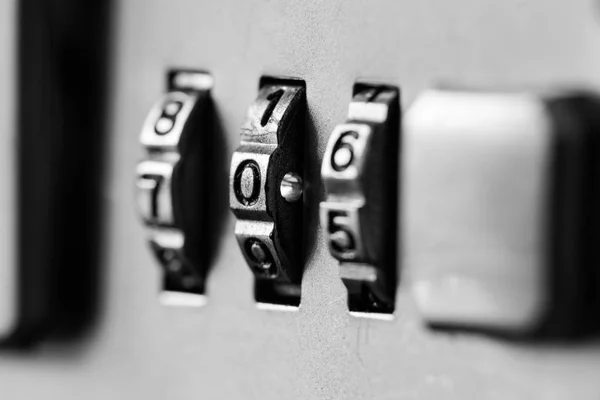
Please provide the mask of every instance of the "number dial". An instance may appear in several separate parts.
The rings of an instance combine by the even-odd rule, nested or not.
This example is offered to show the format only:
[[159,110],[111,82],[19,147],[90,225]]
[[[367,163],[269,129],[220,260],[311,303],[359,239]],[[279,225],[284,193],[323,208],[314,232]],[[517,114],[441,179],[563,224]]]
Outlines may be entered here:
[[323,161],[321,172],[327,197],[320,207],[320,217],[330,252],[340,263],[340,275],[349,292],[349,309],[353,312],[393,313],[396,277],[396,264],[397,168],[399,125],[399,98],[397,89],[383,86],[356,85],[354,98],[350,104],[347,122],[336,126],[330,137]]
[[[367,247],[371,241],[367,239],[364,229],[376,223],[376,221],[361,221],[368,217],[368,212],[365,198],[369,183],[368,179],[374,177],[370,175],[366,158],[373,135],[373,128],[367,124],[350,123],[337,125],[329,140],[330,144],[325,153],[322,168],[322,175],[328,196],[326,201],[321,204],[321,222],[328,235],[328,243],[331,254],[340,261],[348,261],[371,262],[375,261],[369,252]],[[346,162],[342,167],[336,163],[336,154],[340,151],[349,151],[349,156],[344,158]],[[346,233],[347,241],[352,242],[353,246],[345,249],[337,241],[345,239],[342,233]]]
[[245,259],[257,278],[286,283],[300,284],[302,273],[303,201],[288,202],[280,195],[280,185],[286,173],[303,174],[303,159],[306,101],[305,90],[302,81],[282,81],[264,78],[257,99],[249,107],[246,120],[241,129],[241,143],[232,157],[230,173],[230,207],[237,219],[235,233]]
[[[212,79],[209,74],[196,71],[174,71],[169,74],[169,90],[151,109],[145,121],[140,137],[140,142],[148,151],[146,160],[139,163],[137,170],[137,198],[138,208],[147,230],[150,246],[164,271],[163,291],[189,295],[203,295],[205,278],[212,249],[209,216],[214,207],[207,193],[212,187],[212,177],[205,173],[212,158],[212,105],[209,94],[212,84]],[[195,299],[193,304],[202,304]]]

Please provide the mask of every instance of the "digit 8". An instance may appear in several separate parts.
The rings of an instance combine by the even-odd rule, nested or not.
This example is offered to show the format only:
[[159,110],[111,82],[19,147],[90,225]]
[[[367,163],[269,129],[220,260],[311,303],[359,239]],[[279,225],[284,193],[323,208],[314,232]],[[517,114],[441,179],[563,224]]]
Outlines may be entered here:
[[162,112],[160,116],[155,125],[155,132],[160,135],[165,135],[169,133],[173,128],[175,124],[175,120],[179,112],[183,106],[183,103],[180,101],[171,101],[173,100],[167,102],[163,105]]

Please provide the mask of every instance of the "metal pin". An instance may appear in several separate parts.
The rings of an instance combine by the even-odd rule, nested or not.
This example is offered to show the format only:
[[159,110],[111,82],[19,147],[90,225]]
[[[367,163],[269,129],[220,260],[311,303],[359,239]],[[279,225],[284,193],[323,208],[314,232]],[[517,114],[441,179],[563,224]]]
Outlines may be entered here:
[[303,182],[301,177],[295,173],[287,173],[283,178],[281,182],[280,189],[281,196],[288,202],[295,202],[301,198],[303,191]]

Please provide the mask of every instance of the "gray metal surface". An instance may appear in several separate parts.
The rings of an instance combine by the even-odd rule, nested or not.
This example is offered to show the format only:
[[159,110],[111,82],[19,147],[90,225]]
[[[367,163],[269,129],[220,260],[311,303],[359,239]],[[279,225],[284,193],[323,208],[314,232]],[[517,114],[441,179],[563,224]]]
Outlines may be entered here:
[[[571,345],[539,345],[515,344],[476,335],[431,333],[423,327],[407,290],[411,266],[401,275],[394,322],[355,319],[347,314],[345,289],[338,276],[337,262],[330,256],[318,223],[318,206],[323,196],[319,179],[320,163],[329,135],[336,124],[343,122],[354,81],[358,78],[377,78],[402,87],[405,107],[423,87],[439,82],[511,87],[578,83],[598,88],[600,81],[600,21],[593,1],[504,0],[341,1],[127,0],[117,1],[111,107],[110,175],[104,184],[108,211],[103,280],[103,315],[93,334],[74,346],[49,344],[28,355],[0,353],[0,389],[3,399],[452,399],[599,399],[600,344],[594,342]],[[214,97],[230,154],[236,147],[247,107],[254,98],[261,73],[299,76],[307,81],[310,155],[307,196],[311,235],[309,263],[303,279],[301,309],[293,314],[256,310],[252,293],[253,278],[243,259],[233,235],[234,218],[229,214],[208,286],[209,303],[201,309],[165,308],[159,305],[160,271],[147,247],[135,207],[133,185],[136,165],[143,155],[137,137],[148,110],[163,91],[165,69],[176,66],[208,69],[215,77]],[[14,1],[0,2],[3,52],[9,24]],[[2,60],[2,104],[10,104],[5,90],[7,78]],[[210,170],[227,181],[227,169]]]

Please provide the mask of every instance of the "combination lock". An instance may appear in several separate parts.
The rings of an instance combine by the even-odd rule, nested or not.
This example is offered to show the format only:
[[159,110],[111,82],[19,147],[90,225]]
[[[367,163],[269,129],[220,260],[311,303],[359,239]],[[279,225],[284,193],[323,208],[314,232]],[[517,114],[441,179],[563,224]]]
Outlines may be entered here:
[[397,278],[396,263],[397,235],[397,204],[399,132],[400,119],[399,92],[396,87],[364,84],[355,84],[354,95],[349,107],[347,122],[336,126],[329,140],[322,165],[321,173],[327,197],[321,204],[321,223],[325,231],[330,252],[340,263],[340,275],[348,291],[348,304],[351,314],[365,316],[382,316],[393,313]]
[[231,159],[230,180],[230,207],[236,218],[235,234],[244,257],[255,276],[255,299],[260,304],[271,304],[287,306],[298,306],[300,302],[300,286],[303,270],[302,248],[303,242],[303,159],[305,128],[306,102],[305,86],[303,81],[262,78],[257,99],[248,109],[247,118],[241,130],[241,142]]
[[210,139],[212,127],[212,105],[209,94],[214,81],[208,73],[194,71],[174,71],[168,74],[168,92],[153,106],[146,119],[139,140],[147,151],[147,158],[137,166],[137,206],[147,230],[150,247],[164,270],[163,290],[161,294],[161,301],[166,304],[199,306],[204,304],[205,279],[208,268],[207,255],[210,250],[206,218],[211,210],[210,197],[201,189],[209,186],[207,170],[211,150]]

